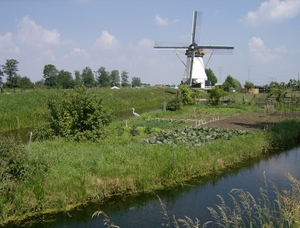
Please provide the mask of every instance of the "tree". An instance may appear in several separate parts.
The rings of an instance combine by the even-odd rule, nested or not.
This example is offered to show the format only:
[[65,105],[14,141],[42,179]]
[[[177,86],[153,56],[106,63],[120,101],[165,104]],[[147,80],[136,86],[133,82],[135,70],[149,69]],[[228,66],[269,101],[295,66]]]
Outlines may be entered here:
[[16,76],[17,78],[18,64],[19,62],[17,60],[13,59],[7,59],[5,65],[2,65],[3,71],[7,76],[7,78],[6,83],[7,87],[12,88],[17,86],[16,82],[17,80]]
[[92,68],[86,67],[85,67],[82,72],[81,76],[82,78],[82,82],[84,86],[88,88],[93,88],[91,87],[95,86],[95,82],[94,75],[91,69]]
[[121,77],[121,86],[124,87],[129,87],[130,86],[128,78],[129,78],[128,73],[129,72],[123,71],[122,70]]
[[217,77],[215,75],[211,69],[209,68],[207,69],[205,69],[206,74],[208,79],[211,83],[211,86],[214,86],[218,81]]
[[39,88],[43,88],[45,84],[45,80],[43,79],[40,80],[35,82],[34,85],[35,87]]
[[48,64],[44,66],[43,73],[43,77],[45,80],[45,86],[47,86],[53,88],[57,86],[58,84],[58,71],[55,66],[51,64]]
[[141,84],[141,81],[139,77],[133,77],[132,80],[132,87],[136,87],[141,86],[142,82]]
[[19,82],[19,86],[20,88],[26,90],[24,89],[29,89],[33,88],[33,84],[29,78],[25,76],[23,77],[21,77]]
[[237,79],[233,78],[235,86],[233,87],[236,88],[242,88],[242,85],[241,84]]
[[251,89],[254,88],[254,83],[247,81],[246,80],[244,87],[246,88],[247,92]]
[[75,84],[74,79],[73,81],[72,75],[71,73],[67,71],[61,70],[60,72],[59,70],[58,77],[58,83],[59,87],[60,87],[64,89],[74,88]]
[[109,76],[109,72],[106,71],[104,67],[100,67],[97,72],[98,72],[99,76],[98,79],[98,83],[100,87],[109,87],[110,85]]
[[111,70],[110,77],[110,85],[113,86],[120,86],[120,80],[119,71],[117,70],[113,70],[112,72]]
[[241,88],[241,83],[236,79],[229,75],[228,75],[222,86],[223,90],[226,91],[230,91],[228,90],[232,87],[233,88]]
[[0,85],[1,93],[5,92],[3,90],[3,82],[2,78],[4,75],[4,73],[0,67]]
[[292,79],[291,78],[287,84],[287,87],[291,89],[296,90],[296,89],[299,90],[300,86],[300,81],[298,80]]
[[81,71],[76,70],[74,71],[75,79],[75,86],[83,85],[82,84],[82,78],[80,72]]

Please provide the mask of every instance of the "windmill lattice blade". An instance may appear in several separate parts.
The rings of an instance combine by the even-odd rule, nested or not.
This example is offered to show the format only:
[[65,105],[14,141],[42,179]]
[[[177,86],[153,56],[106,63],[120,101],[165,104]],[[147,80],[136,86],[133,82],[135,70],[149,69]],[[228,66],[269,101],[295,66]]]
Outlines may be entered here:
[[195,48],[198,49],[216,49],[214,50],[218,49],[233,50],[234,48],[233,46],[217,45],[199,45]]
[[224,49],[202,49],[206,55],[207,54],[213,53],[215,55],[229,55],[233,54],[233,50],[231,49],[232,50]]
[[195,27],[195,43],[200,44],[200,36],[201,32],[202,16],[202,12],[200,11],[196,11],[197,13],[197,15]]
[[156,49],[187,49],[189,45],[187,44],[179,43],[163,42],[155,42],[154,47]]

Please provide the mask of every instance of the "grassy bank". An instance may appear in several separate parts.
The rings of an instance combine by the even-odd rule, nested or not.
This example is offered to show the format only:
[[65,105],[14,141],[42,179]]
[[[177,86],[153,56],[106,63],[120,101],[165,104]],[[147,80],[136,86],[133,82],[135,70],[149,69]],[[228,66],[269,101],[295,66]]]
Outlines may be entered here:
[[[62,96],[66,92],[72,94],[73,90],[65,91],[67,90],[48,90],[44,90],[24,91],[6,93],[0,93],[0,132],[15,129],[27,127],[31,127],[35,124],[41,121],[39,114],[45,112],[47,107],[46,103],[50,95],[55,94]],[[89,92],[97,95],[103,100],[103,104],[109,108],[114,113],[130,110],[133,107],[138,108],[157,107],[161,107],[165,99],[168,101],[176,96],[176,89],[167,89],[173,93],[164,92],[166,91],[166,89],[151,87],[153,88],[125,88],[117,90],[107,89],[95,89],[89,90]]]
[[[146,114],[126,121],[113,122],[108,129],[109,133],[107,138],[100,142],[83,142],[79,143],[69,142],[62,139],[40,142],[32,142],[30,148],[26,147],[25,152],[26,165],[22,169],[23,175],[20,181],[8,181],[2,183],[2,191],[6,193],[0,196],[1,222],[18,219],[36,213],[67,210],[76,205],[94,201],[100,201],[114,195],[136,194],[178,185],[193,178],[209,177],[240,165],[249,159],[262,156],[272,148],[283,148],[300,137],[300,121],[286,121],[274,126],[267,131],[261,131],[251,134],[235,136],[228,140],[219,139],[203,144],[199,147],[193,146],[189,143],[178,140],[176,144],[152,144],[145,142],[145,139],[151,138],[161,130],[176,130],[188,125],[194,125],[193,121],[187,120],[196,115],[201,115],[201,117],[224,116],[249,112],[252,107],[226,107],[214,108],[195,106],[186,108],[182,111]],[[163,121],[166,117],[170,121]]]

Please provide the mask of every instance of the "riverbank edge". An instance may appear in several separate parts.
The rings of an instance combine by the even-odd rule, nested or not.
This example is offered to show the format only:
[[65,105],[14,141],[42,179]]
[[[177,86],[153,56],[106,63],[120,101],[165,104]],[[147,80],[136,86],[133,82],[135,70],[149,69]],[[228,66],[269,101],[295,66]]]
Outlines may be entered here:
[[[285,131],[289,129],[282,129],[286,125],[282,125],[281,130],[284,132],[289,132],[289,134],[285,134],[284,140],[279,144],[275,144],[271,142],[272,140],[269,132],[265,131],[259,131],[252,134],[260,134],[263,138],[259,138],[264,141],[263,145],[268,145],[268,147],[264,146],[259,149],[259,151],[253,154],[246,159],[241,160],[233,165],[226,165],[216,170],[206,171],[206,172],[191,176],[188,178],[183,178],[172,184],[164,186],[164,189],[168,189],[173,188],[177,186],[182,185],[196,179],[198,180],[205,179],[219,175],[224,173],[231,169],[235,169],[247,162],[253,159],[259,159],[275,150],[281,149],[287,149],[291,148],[296,145],[299,141],[300,137],[300,131]],[[138,191],[130,192],[132,191],[124,192],[121,194],[113,194],[107,195],[101,199],[91,199],[74,205],[70,204],[66,206],[63,210],[55,208],[53,209],[45,209],[44,211],[33,213],[32,212],[24,214],[20,216],[12,216],[8,217],[4,223],[0,223],[0,227],[5,227],[10,225],[14,225],[23,224],[24,222],[31,221],[34,219],[40,219],[44,220],[43,218],[60,213],[67,213],[93,203],[97,203],[102,204],[109,201],[110,199],[118,197],[127,197],[136,196],[140,194],[149,194],[162,189],[156,186],[152,189],[142,191]],[[241,151],[235,151],[236,155]],[[213,167],[215,164],[209,164]],[[243,137],[238,135],[237,140],[239,137]],[[253,148],[255,150],[259,148]]]

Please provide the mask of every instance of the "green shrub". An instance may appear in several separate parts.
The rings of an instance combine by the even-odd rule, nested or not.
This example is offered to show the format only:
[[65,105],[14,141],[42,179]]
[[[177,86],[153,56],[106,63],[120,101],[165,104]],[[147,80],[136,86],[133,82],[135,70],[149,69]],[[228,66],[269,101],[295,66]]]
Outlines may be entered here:
[[63,96],[52,94],[48,100],[47,104],[49,112],[45,114],[46,124],[38,127],[35,133],[38,139],[41,139],[57,137],[63,137],[70,140],[81,141],[89,140],[94,141],[98,141],[105,136],[105,126],[107,126],[111,123],[112,119],[110,114],[102,104],[102,99],[95,95],[90,93],[84,87],[77,87],[74,92],[64,92]]
[[130,135],[132,136],[136,136],[140,134],[139,131],[135,125],[134,124],[130,130]]
[[[4,203],[11,202],[14,198],[15,190],[17,187],[19,182],[23,180],[26,173],[27,164],[28,158],[26,148],[22,145],[16,140],[12,137],[0,137],[0,197],[0,208],[2,212],[4,209]],[[3,216],[0,212],[0,221]]]
[[12,137],[0,137],[0,158],[1,156],[0,165],[0,179],[1,183],[5,178],[5,180],[14,181],[16,182],[22,179],[25,174],[25,170],[28,158],[26,148],[17,140]]
[[192,96],[192,92],[189,85],[185,84],[181,84],[179,87],[180,91],[181,89],[182,95],[182,101],[183,105],[192,105],[194,104],[194,100]]
[[168,102],[166,106],[166,110],[173,111],[180,110],[182,109],[182,105],[181,101],[177,98],[173,99],[169,102]]
[[225,93],[223,89],[217,87],[213,87],[215,88],[211,89],[210,94],[210,101],[214,104],[218,104],[220,100],[221,97],[224,96]]
[[149,125],[145,127],[144,132],[146,134],[151,134],[153,131],[151,127],[151,125],[150,127]]

